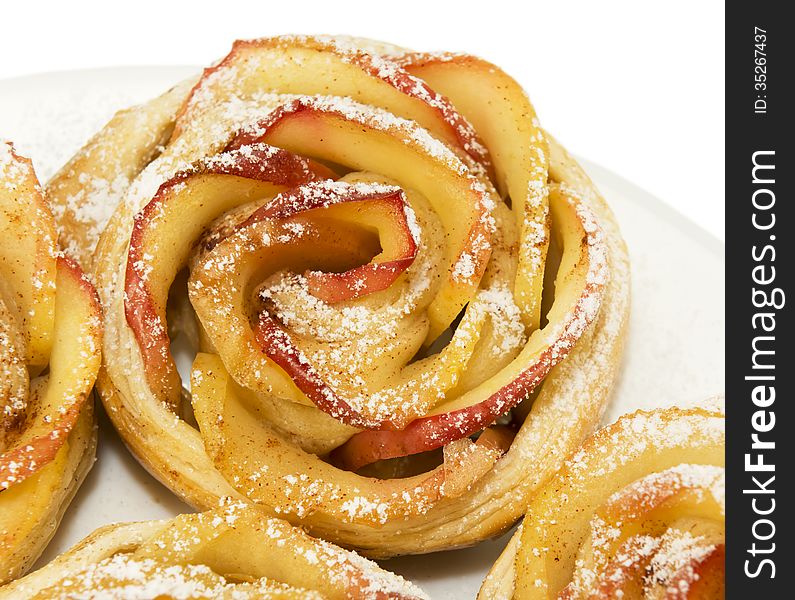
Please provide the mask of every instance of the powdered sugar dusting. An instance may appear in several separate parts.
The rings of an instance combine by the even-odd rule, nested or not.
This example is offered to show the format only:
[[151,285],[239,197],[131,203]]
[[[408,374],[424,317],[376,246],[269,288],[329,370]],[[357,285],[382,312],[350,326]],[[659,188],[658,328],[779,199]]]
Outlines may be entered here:
[[[695,458],[702,453],[705,460],[714,460],[714,450],[723,444],[723,418],[717,414],[675,409],[670,411],[637,412],[598,432],[571,458],[558,476],[563,483],[550,482],[544,510],[531,505],[534,546],[530,550],[531,560],[569,556],[560,550],[566,543],[582,549],[573,557],[573,576],[565,591],[573,597],[590,594],[602,597],[619,597],[630,581],[649,591],[661,587],[674,597],[686,597],[690,585],[701,577],[714,575],[700,570],[701,564],[721,552],[725,535],[725,478],[723,466],[684,463],[648,473],[633,481],[627,481],[627,473],[636,473],[642,466],[669,462],[676,452]],[[598,482],[611,481],[614,492],[607,497]],[[557,527],[558,522],[570,524],[569,530]],[[545,587],[548,583],[539,579],[539,586]],[[543,528],[553,526],[551,533]]]
[[[84,179],[83,185],[96,201],[74,197],[74,210],[95,213],[98,230],[107,219],[102,207],[120,203],[100,250],[98,275],[109,327],[106,345],[108,384],[123,409],[157,422],[159,391],[139,382],[141,347],[124,323],[124,273],[114,269],[126,252],[135,216],[179,171],[228,168],[235,152],[249,152],[254,138],[289,111],[314,110],[341,116],[353,140],[373,136],[397,141],[398,157],[410,146],[417,173],[449,174],[457,186],[452,211],[414,189],[400,189],[377,173],[348,172],[344,151],[314,154],[308,140],[303,151],[320,161],[325,181],[312,182],[301,191],[326,206],[350,190],[348,179],[362,178],[362,191],[401,194],[403,219],[417,250],[413,263],[385,288],[340,302],[319,299],[313,277],[326,274],[314,261],[333,244],[311,245],[322,230],[309,217],[259,225],[248,238],[234,230],[257,211],[289,210],[291,191],[277,197],[251,197],[229,213],[206,223],[189,261],[191,300],[203,297],[208,308],[201,316],[202,351],[220,355],[233,380],[256,400],[313,411],[306,389],[292,386],[303,377],[318,385],[320,398],[332,404],[335,397],[366,418],[356,424],[376,430],[401,432],[424,417],[446,415],[445,430],[463,438],[496,422],[513,427],[522,423],[508,410],[527,396],[572,350],[588,343],[589,327],[603,316],[604,289],[624,272],[609,272],[607,242],[620,238],[589,210],[591,197],[572,200],[589,245],[583,257],[588,264],[575,304],[545,330],[540,353],[521,353],[536,333],[525,327],[513,283],[518,257],[531,248],[537,275],[543,271],[547,193],[550,185],[540,134],[522,141],[534,152],[528,199],[537,216],[507,243],[504,265],[492,259],[500,232],[496,213],[505,209],[494,189],[487,150],[465,118],[440,94],[374,47],[364,50],[348,39],[293,37],[237,43],[232,55],[209,69],[184,106],[177,111],[174,132],[132,178]],[[390,524],[434,511],[442,502],[444,481],[431,474],[423,484],[386,494],[353,473],[339,473],[342,483],[324,473],[337,473],[322,458],[307,451],[296,468],[276,474],[276,466],[267,460],[253,468],[251,482],[226,472],[227,483],[251,499],[263,485],[279,485],[287,498],[270,508],[301,520],[317,512],[317,521],[347,533],[355,529],[338,524]],[[354,98],[312,93],[281,94],[275,72],[299,81],[312,70],[308,50],[326,53],[317,65],[355,67],[378,79],[387,94],[398,92],[411,100],[394,105],[419,107],[416,120],[405,118],[412,110],[388,111]],[[616,341],[611,337],[591,363],[573,371],[571,389],[586,390],[590,374],[607,372]],[[488,494],[494,482],[490,468],[463,484],[461,495]],[[157,279],[158,252],[148,251],[132,264],[144,281]],[[428,334],[438,306],[451,305],[449,323],[460,309],[460,318],[447,332]],[[181,448],[178,465],[206,464],[201,442],[192,429],[192,448]],[[280,330],[264,345],[250,336],[264,316]],[[459,210],[467,220],[464,247],[448,243]],[[164,475],[175,486],[204,484],[198,471]],[[484,398],[495,402],[476,420],[468,413],[450,415],[450,406],[482,407]],[[290,356],[301,372],[275,365],[266,352],[275,348]],[[153,428],[187,430],[183,421],[171,415]],[[243,343],[223,351],[211,330]],[[273,448],[292,448],[296,440],[280,433],[273,438]],[[294,120],[301,126],[340,124],[324,115],[321,119]],[[575,400],[553,404],[573,419]],[[435,429],[424,436],[443,445],[451,440]],[[473,510],[471,522],[495,503],[485,501]],[[351,413],[334,409],[329,416],[344,423]],[[155,448],[153,462],[172,463]],[[606,323],[618,336],[621,317]],[[378,251],[375,243],[363,254],[365,262]],[[514,123],[496,122],[494,130],[514,127]],[[366,288],[364,280],[350,280],[350,287]],[[489,120],[508,113],[486,110]],[[490,378],[510,371],[514,375],[504,380]],[[240,275],[254,271],[261,280]],[[516,453],[506,463],[525,458]],[[478,479],[490,482],[477,490]],[[521,372],[521,385],[511,385]],[[503,494],[509,503],[514,491]],[[170,281],[157,282],[166,290]]]
[[[219,508],[205,513],[182,515],[170,521],[120,525],[96,533],[83,548],[79,546],[66,554],[83,555],[61,565],[50,564],[39,573],[18,582],[18,589],[27,593],[36,591],[48,597],[149,599],[168,596],[176,599],[209,598],[262,599],[290,597],[325,598],[328,593],[366,598],[395,597],[420,600],[427,597],[419,588],[397,576],[382,570],[375,563],[326,542],[312,538],[302,531],[281,520],[270,518],[249,504],[223,499]],[[251,554],[245,562],[251,572],[226,572],[231,558],[221,555],[230,538],[241,543],[259,542],[244,550]],[[91,543],[104,544],[102,553],[91,552]],[[303,588],[304,582],[313,589]]]

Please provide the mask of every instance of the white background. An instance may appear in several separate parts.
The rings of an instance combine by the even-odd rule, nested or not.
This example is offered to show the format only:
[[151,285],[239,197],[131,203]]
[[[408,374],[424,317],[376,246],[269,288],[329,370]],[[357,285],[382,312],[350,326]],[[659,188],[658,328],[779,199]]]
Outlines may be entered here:
[[531,2],[484,0],[477,2],[306,0],[223,0],[183,2],[139,0],[124,2],[3,2],[0,11],[0,79],[47,71],[116,65],[169,64],[206,64],[225,54],[234,38],[289,33],[346,33],[381,39],[420,50],[457,50],[478,54],[500,65],[526,87],[545,127],[556,135],[571,151],[595,161],[649,190],[720,238],[724,238],[724,10],[722,2],[669,1],[664,3],[626,2]]

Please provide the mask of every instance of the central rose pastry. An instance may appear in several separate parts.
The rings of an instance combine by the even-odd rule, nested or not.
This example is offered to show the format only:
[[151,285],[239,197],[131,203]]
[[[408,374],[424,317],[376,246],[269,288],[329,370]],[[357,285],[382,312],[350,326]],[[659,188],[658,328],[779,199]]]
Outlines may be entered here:
[[[376,556],[426,552],[471,544],[505,530],[523,513],[529,495],[550,476],[600,420],[617,372],[628,313],[628,264],[625,248],[611,212],[576,162],[540,127],[528,98],[516,82],[495,66],[473,56],[412,54],[381,44],[337,38],[281,37],[236,43],[228,56],[201,76],[140,107],[120,113],[51,181],[50,192],[65,224],[60,241],[92,266],[105,312],[104,362],[98,386],[110,417],[133,452],[166,485],[196,507],[214,506],[222,496],[250,501],[322,537]],[[181,379],[176,365],[188,355],[192,360],[190,383]],[[102,215],[118,204],[107,225]]]

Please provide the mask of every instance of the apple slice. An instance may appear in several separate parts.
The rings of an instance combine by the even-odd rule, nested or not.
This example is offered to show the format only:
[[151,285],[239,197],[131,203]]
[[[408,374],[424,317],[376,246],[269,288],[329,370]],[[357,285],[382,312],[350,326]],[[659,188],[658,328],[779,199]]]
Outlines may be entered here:
[[176,275],[186,264],[194,244],[209,223],[232,208],[257,200],[264,200],[283,190],[329,174],[328,170],[285,151],[262,144],[255,144],[199,161],[192,169],[178,174],[160,187],[154,197],[135,217],[127,259],[124,303],[126,319],[139,345],[148,382],[153,392],[175,408],[179,403],[181,384],[169,347],[165,311],[169,290]]
[[[257,342],[269,358],[288,375],[299,390],[321,410],[349,425],[360,428],[382,430],[398,430],[433,406],[438,390],[451,389],[466,366],[476,346],[486,319],[485,312],[479,311],[465,318],[450,343],[441,353],[414,364],[416,368],[404,370],[397,379],[371,396],[354,386],[332,386],[325,377],[334,366],[325,364],[315,365],[301,349],[301,340],[297,340],[266,312],[261,313],[254,332]],[[377,404],[370,401],[375,395],[378,399]],[[427,395],[422,388],[423,384],[429,389]]]
[[[285,398],[276,393],[262,393],[233,383],[235,394],[248,406],[255,406],[258,413],[268,424],[274,432],[287,439],[308,453],[320,456],[326,455],[332,450],[343,443],[358,430],[339,421],[320,410],[311,403],[304,403],[305,396],[295,400],[289,397]],[[280,368],[274,365],[274,369]]]
[[[616,550],[616,559],[597,569],[592,564],[581,563],[588,574],[593,574],[594,580],[588,584],[588,600],[609,600],[615,598],[624,598],[643,597],[642,592],[643,588],[642,579],[646,573],[653,554],[659,547],[659,540],[649,536],[642,536],[638,535],[630,538],[621,543]],[[583,595],[580,589],[581,583],[575,580],[561,590],[557,597],[558,600],[575,600]]]
[[[272,303],[268,307],[269,314],[281,320],[291,333],[285,332],[267,315],[261,320],[258,332],[263,349],[271,347],[284,356],[274,358],[309,397],[318,401],[320,407],[342,403],[367,417],[379,429],[402,429],[410,422],[425,415],[444,400],[476,386],[513,359],[525,341],[510,290],[511,270],[510,232],[503,230],[496,236],[492,260],[484,277],[484,287],[469,303],[449,342],[441,349],[423,358],[413,360],[428,329],[424,309],[435,290],[431,287],[417,295],[434,276],[435,261],[441,249],[431,238],[434,228],[422,226],[424,241],[419,262],[394,293],[337,309],[311,301],[308,285],[292,278],[281,278],[266,284],[263,291]],[[429,216],[418,194],[411,195],[420,222],[425,224]],[[470,367],[477,352],[489,363],[491,370],[484,373]],[[506,206],[498,205],[497,217],[510,225],[513,219]],[[342,419],[347,419],[349,411],[334,411]],[[256,367],[261,373],[268,373],[264,366]],[[341,361],[347,366],[344,370],[338,369]],[[269,342],[270,337],[277,335],[280,339]]]
[[199,353],[194,362],[192,380],[194,410],[208,454],[229,483],[250,500],[272,508],[286,519],[310,528],[330,522],[355,523],[378,526],[389,521],[423,513],[441,499],[461,494],[492,468],[509,447],[512,436],[502,430],[485,433],[476,444],[466,438],[445,449],[444,464],[427,473],[402,479],[374,479],[343,471],[304,451],[275,433],[259,413],[256,406],[245,406],[236,396],[233,383],[217,355]]
[[34,386],[34,395],[31,402],[34,408],[24,430],[0,456],[0,491],[26,479],[50,463],[65,442],[91,392],[100,365],[101,309],[93,287],[84,276],[79,266],[68,258],[57,258],[56,274],[55,319],[52,351],[49,362],[49,373],[40,380],[43,384]]
[[355,553],[309,535],[301,528],[274,517],[260,507],[238,499],[224,498],[213,508],[204,512],[182,514],[170,519],[111,524],[99,528],[70,549],[36,571],[1,588],[4,598],[39,600],[89,598],[140,599],[308,600],[429,600],[418,587]]
[[[693,576],[692,568],[712,554],[724,540],[723,497],[714,491],[725,487],[724,469],[718,466],[683,464],[661,471],[651,473],[619,489],[594,510],[588,540],[580,548],[577,559],[587,572],[597,573],[597,597],[613,598],[618,590],[633,585],[642,585],[642,577],[656,567],[674,573],[672,579],[684,582],[686,577]],[[573,590],[578,586],[577,575],[567,588]],[[671,582],[661,581],[665,586]],[[687,560],[679,560],[683,555]]]
[[544,267],[549,240],[547,216],[548,204],[546,195],[549,163],[548,143],[527,95],[516,81],[495,65],[473,56],[457,54],[409,54],[394,58],[402,67],[450,99],[455,108],[471,123],[482,137],[492,157],[496,174],[496,185],[503,195],[510,197],[512,208],[520,229],[521,244],[514,292],[516,301],[522,312],[524,322],[530,331],[538,329],[541,318],[541,297]]
[[31,161],[16,154],[10,143],[0,141],[0,241],[0,293],[4,297],[7,308],[13,312],[24,337],[26,362],[34,374],[47,366],[53,341],[55,300],[56,254],[56,233],[54,220],[44,198]]
[[432,205],[445,231],[446,245],[443,265],[447,272],[439,291],[428,307],[430,326],[426,341],[429,345],[450,325],[468,301],[474,296],[490,256],[494,221],[491,213],[495,204],[494,196],[448,148],[414,123],[375,109],[342,98],[299,98],[272,113],[249,130],[241,131],[230,144],[231,149],[260,140],[301,154],[342,164],[355,169],[377,173],[396,181],[401,188],[418,190]]
[[[7,597],[13,597],[6,585],[24,574],[42,552],[59,525],[57,517],[65,507],[91,467],[95,459],[96,431],[93,402],[89,400],[83,404],[81,414],[53,458],[34,473],[0,491],[0,530],[3,534],[0,538],[0,584]],[[34,387],[46,385],[45,378],[37,378]],[[25,593],[21,597],[30,597]]]
[[[640,534],[629,538],[616,549],[614,556],[606,565],[595,568],[587,562],[581,563],[592,580],[586,584],[575,579],[558,594],[558,600],[575,600],[583,597],[582,587],[587,586],[589,600],[611,600],[617,598],[637,598],[704,599],[723,598],[725,544],[710,544],[705,540],[678,536],[672,529],[663,539]],[[666,563],[667,555],[674,557],[686,557],[680,565]],[[658,572],[661,566],[664,572]]]
[[[260,314],[255,332],[251,328],[248,296],[253,286],[277,271],[311,269],[310,276],[319,266],[324,272],[313,277],[316,284],[324,284],[323,277],[328,271],[341,270],[332,280],[334,297],[352,298],[376,291],[391,283],[414,259],[416,246],[406,215],[408,210],[403,193],[397,187],[374,184],[325,181],[307,184],[278,196],[270,203],[257,210],[230,235],[199,259],[194,266],[189,286],[191,300],[210,339],[237,381],[255,390],[262,385],[263,373],[273,373],[268,362],[273,361],[316,406],[347,424],[356,427],[374,427],[380,424],[356,410],[329,389],[293,343],[288,333],[266,311]],[[368,260],[368,247],[379,248],[383,251],[365,266],[348,267]],[[391,272],[385,277],[377,269],[379,257],[384,256]],[[368,240],[376,231],[381,245]],[[368,272],[369,264],[376,268]]]
[[364,104],[382,108],[393,114],[418,123],[447,144],[462,157],[469,158],[489,170],[490,164],[487,151],[479,141],[474,129],[452,106],[448,100],[434,91],[422,80],[410,74],[388,59],[367,52],[354,46],[328,37],[285,36],[263,39],[235,41],[231,51],[220,63],[205,70],[201,80],[197,83],[178,116],[174,137],[190,135],[189,131],[181,130],[181,124],[193,120],[194,115],[231,97],[246,98],[262,92],[309,95],[320,94],[351,98]]
[[[212,344],[237,382],[261,393],[300,402],[306,400],[345,424],[359,428],[398,429],[432,409],[459,380],[474,351],[491,309],[481,305],[480,294],[473,303],[479,308],[467,310],[450,343],[441,352],[407,365],[427,331],[425,318],[410,316],[397,307],[398,319],[393,316],[378,321],[379,314],[360,304],[350,308],[372,333],[360,331],[336,344],[317,339],[311,334],[293,334],[284,328],[292,323],[294,311],[303,312],[298,303],[289,303],[283,323],[266,311],[253,318],[248,297],[252,288],[275,272],[302,271],[310,263],[344,259],[348,254],[353,258],[361,246],[348,247],[350,235],[338,235],[346,219],[357,226],[397,236],[399,248],[413,241],[405,216],[408,206],[398,209],[394,199],[379,190],[398,190],[378,184],[340,181],[312,183],[283,194],[254,213],[238,230],[194,263],[190,288],[192,302]],[[364,342],[379,345],[373,356],[386,347],[384,358],[367,363],[367,357],[356,356],[357,366],[350,366],[341,377],[338,358],[352,352],[368,355]],[[393,327],[399,331],[399,341],[384,340],[382,334]],[[394,243],[382,238],[380,246],[386,251]],[[308,311],[322,309],[310,301]],[[383,206],[386,210],[373,211],[370,207]],[[293,387],[303,394],[296,398]],[[513,342],[502,339],[502,347]],[[253,335],[250,328],[252,319],[255,323]],[[371,292],[365,280],[364,291]],[[320,244],[332,244],[325,250]]]
[[359,223],[377,232],[382,251],[368,263],[339,273],[309,270],[305,273],[311,293],[325,302],[334,303],[350,300],[388,288],[413,262],[417,251],[416,241],[409,225],[409,220],[414,218],[411,209],[399,188],[386,186],[358,186],[341,183],[326,182],[316,185],[304,186],[290,193],[279,194],[272,203],[262,207],[250,216],[243,226],[266,219],[285,220],[303,212],[317,208],[327,208],[320,218],[336,221]]
[[547,316],[549,324],[532,334],[524,348],[514,360],[481,385],[440,406],[426,416],[414,420],[401,430],[364,431],[357,434],[332,454],[335,463],[353,471],[374,461],[428,451],[482,430],[530,395],[554,366],[564,359],[598,314],[607,277],[607,251],[602,234],[591,212],[574,193],[559,186],[552,186],[550,197],[553,227],[561,239],[562,257],[555,283],[555,299]]

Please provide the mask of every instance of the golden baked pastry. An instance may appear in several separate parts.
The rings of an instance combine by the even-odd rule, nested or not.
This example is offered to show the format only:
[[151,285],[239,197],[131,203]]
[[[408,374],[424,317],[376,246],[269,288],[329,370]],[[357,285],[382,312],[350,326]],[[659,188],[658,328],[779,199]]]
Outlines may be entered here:
[[116,524],[102,527],[42,568],[0,589],[0,599],[25,598],[31,600],[114,598],[236,599],[279,600],[391,599],[416,600],[428,598],[417,587],[354,553],[313,538],[282,520],[267,517],[259,510],[246,503],[227,503],[222,507],[203,513],[181,515],[169,520]]
[[[413,54],[375,43],[336,38],[289,36],[236,43],[228,57],[149,104],[120,113],[51,181],[50,192],[65,224],[60,239],[93,268],[105,313],[104,360],[98,386],[109,415],[129,447],[156,477],[194,506],[207,509],[224,497],[248,500],[324,538],[376,557],[466,546],[507,529],[523,514],[528,498],[597,425],[606,405],[619,365],[629,307],[627,252],[610,210],[576,162],[541,128],[524,90],[499,68],[473,56]],[[175,358],[193,357],[190,392],[177,371]],[[119,204],[106,226],[103,214]],[[96,232],[103,232],[92,258]]]
[[0,142],[0,337],[0,584],[22,574],[38,557],[54,533],[62,515],[93,461],[96,440],[90,395],[100,363],[101,317],[95,290],[75,263],[57,252],[55,221],[46,203],[30,161],[17,155],[10,143]]
[[586,599],[638,598],[715,599],[723,598],[725,533],[724,418],[722,410],[709,408],[685,409],[674,408],[649,412],[638,411],[597,432],[534,497],[522,525],[492,569],[481,590],[479,598]]

